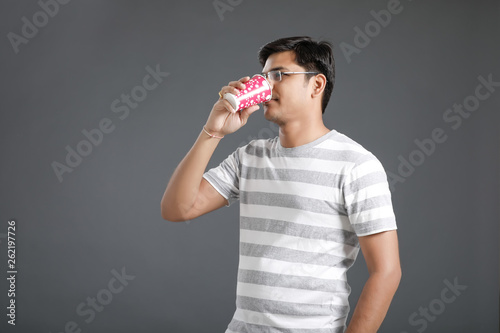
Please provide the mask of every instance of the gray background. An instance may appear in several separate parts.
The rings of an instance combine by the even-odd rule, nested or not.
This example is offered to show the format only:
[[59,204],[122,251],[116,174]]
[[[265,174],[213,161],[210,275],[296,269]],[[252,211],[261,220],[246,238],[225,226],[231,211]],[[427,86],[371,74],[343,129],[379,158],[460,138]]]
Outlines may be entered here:
[[[353,138],[375,154],[388,172],[397,173],[401,157],[406,159],[418,148],[413,140],[429,138],[434,128],[442,128],[448,137],[403,183],[398,183],[391,192],[398,223],[403,278],[380,332],[415,332],[423,326],[409,324],[411,314],[438,301],[447,279],[468,287],[425,328],[425,332],[498,332],[499,194],[499,87],[455,130],[443,120],[444,111],[474,93],[480,75],[499,81],[499,1],[401,1],[402,9],[349,63],[339,47],[342,42],[354,45],[355,27],[364,28],[373,18],[369,11],[386,9],[389,1],[232,1],[231,9],[219,16],[212,1],[70,1],[15,53],[7,35],[11,32],[21,35],[24,16],[33,23],[33,15],[42,9],[37,2],[2,1],[0,13],[1,51],[0,137],[1,141],[0,237],[6,237],[8,219],[17,220],[17,326],[7,325],[7,239],[0,238],[0,319],[0,332],[62,332],[67,322],[74,321],[83,332],[224,332],[234,312],[238,255],[239,204],[216,211],[184,224],[162,221],[159,203],[171,174],[197,138],[220,89],[226,82],[261,72],[256,53],[262,44],[283,36],[308,35],[334,43],[337,77],[332,97],[324,116],[325,125]],[[115,127],[60,183],[50,164],[55,161],[64,163],[67,144],[74,149],[84,137],[81,131],[95,129],[103,118],[109,118]],[[263,118],[262,109],[253,114],[246,126],[221,141],[208,167],[216,166],[240,145],[252,139],[275,137],[277,129]],[[142,83],[147,68],[157,66],[170,75],[122,120],[110,107],[113,101]],[[78,305],[106,289],[114,270],[136,276],[89,322],[75,311]],[[349,271],[351,314],[368,274],[361,253],[354,267]]]

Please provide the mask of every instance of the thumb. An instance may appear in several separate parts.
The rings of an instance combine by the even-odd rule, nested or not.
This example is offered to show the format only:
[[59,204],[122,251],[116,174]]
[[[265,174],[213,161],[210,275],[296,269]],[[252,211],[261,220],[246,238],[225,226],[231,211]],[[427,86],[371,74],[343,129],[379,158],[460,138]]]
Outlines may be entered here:
[[245,124],[247,120],[251,114],[260,109],[260,107],[259,105],[256,105],[249,107],[241,111],[241,118]]

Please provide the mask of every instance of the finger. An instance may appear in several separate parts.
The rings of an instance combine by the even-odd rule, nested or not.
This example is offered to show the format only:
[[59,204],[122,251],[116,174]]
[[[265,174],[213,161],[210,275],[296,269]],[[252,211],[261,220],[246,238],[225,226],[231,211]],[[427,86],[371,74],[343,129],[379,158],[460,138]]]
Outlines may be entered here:
[[234,81],[229,83],[230,85],[222,88],[222,92],[221,93],[223,97],[224,95],[224,93],[231,93],[235,95],[237,95],[241,92],[239,91],[242,90],[245,88],[244,84],[241,83],[237,81]]
[[236,113],[236,110],[234,110],[230,102],[225,99],[221,100],[220,99],[219,103],[223,103],[222,104],[226,110],[233,114]]
[[241,110],[242,117],[245,119],[247,119],[251,114],[260,109],[260,107],[259,105],[255,105]]
[[260,105],[258,104],[253,106],[252,106],[248,108],[247,107],[247,112],[250,114],[260,109]]
[[237,88],[241,90],[245,89],[246,86],[245,83],[244,83],[240,81],[233,81],[229,83],[229,86]]
[[250,80],[250,76],[246,76],[239,79],[241,80],[238,81],[242,82],[245,82],[249,80]]

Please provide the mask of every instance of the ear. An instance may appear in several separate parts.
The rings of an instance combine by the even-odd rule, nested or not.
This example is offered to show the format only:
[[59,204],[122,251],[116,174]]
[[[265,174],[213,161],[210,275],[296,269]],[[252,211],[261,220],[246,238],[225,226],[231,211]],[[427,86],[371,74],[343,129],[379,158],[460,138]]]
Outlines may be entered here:
[[325,75],[323,74],[318,74],[311,78],[312,84],[312,88],[311,97],[313,98],[320,97],[325,89],[327,80]]

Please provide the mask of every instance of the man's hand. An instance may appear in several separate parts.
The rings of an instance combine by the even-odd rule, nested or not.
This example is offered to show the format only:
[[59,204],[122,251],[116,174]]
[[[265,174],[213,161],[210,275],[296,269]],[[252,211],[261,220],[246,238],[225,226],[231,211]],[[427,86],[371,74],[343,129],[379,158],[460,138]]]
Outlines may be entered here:
[[[243,109],[238,112],[236,112],[228,101],[220,97],[218,101],[214,105],[205,125],[206,130],[214,135],[223,136],[234,132],[245,125],[250,115],[259,109],[259,105],[256,105]],[[237,81],[232,81],[226,86],[222,87],[220,94],[222,97],[226,93],[231,93],[235,95],[245,88],[245,84],[251,77],[246,76]]]
[[398,287],[401,277],[401,272],[397,234],[396,229],[367,236],[359,237],[360,247],[364,256],[370,276],[365,285],[358,301],[351,320],[345,333],[373,333],[377,332],[385,317],[393,297]]

